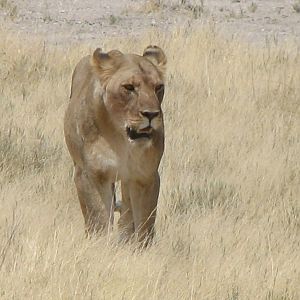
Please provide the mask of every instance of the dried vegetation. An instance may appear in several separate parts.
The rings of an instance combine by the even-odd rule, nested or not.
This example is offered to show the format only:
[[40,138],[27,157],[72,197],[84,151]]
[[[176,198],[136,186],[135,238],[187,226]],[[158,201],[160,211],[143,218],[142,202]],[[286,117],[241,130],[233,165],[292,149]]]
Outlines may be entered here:
[[116,234],[93,240],[84,239],[83,222],[72,179],[72,165],[64,144],[62,129],[63,114],[68,100],[72,69],[79,58],[92,51],[87,47],[64,49],[47,47],[33,40],[21,40],[4,30],[0,30],[0,88],[1,94],[0,127],[0,299],[277,299],[300,299],[300,203],[300,109],[300,53],[291,45],[279,48],[269,44],[263,49],[255,49],[234,41],[222,40],[213,29],[198,31],[188,30],[175,31],[169,37],[153,33],[137,43],[135,39],[111,40],[102,45],[103,49],[117,48],[124,51],[141,52],[147,44],[158,44],[166,50],[169,60],[166,97],[164,103],[166,130],[166,149],[161,168],[162,182],[155,244],[145,251],[135,250],[134,245],[117,245]]

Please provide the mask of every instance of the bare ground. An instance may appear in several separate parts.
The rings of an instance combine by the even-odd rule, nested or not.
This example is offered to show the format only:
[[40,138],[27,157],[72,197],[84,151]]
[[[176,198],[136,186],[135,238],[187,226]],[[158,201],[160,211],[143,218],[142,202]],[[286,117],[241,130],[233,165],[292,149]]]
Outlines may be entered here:
[[65,44],[87,42],[92,45],[99,44],[99,39],[109,36],[124,36],[129,35],[138,36],[150,28],[156,28],[161,31],[183,26],[201,26],[208,23],[213,23],[227,35],[237,35],[244,40],[259,43],[263,43],[270,38],[277,42],[293,39],[300,40],[300,15],[293,6],[298,4],[297,0],[266,0],[229,0],[193,1],[183,0],[179,1],[169,0],[153,0],[147,1],[127,0],[118,0],[56,1],[0,0],[0,22],[6,27],[22,34],[36,35],[53,44]]

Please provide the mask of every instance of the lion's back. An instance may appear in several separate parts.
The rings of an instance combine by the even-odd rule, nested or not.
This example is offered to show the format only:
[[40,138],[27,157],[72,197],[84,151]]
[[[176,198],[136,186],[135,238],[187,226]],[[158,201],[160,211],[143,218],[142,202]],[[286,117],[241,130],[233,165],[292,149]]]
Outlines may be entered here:
[[89,54],[88,56],[83,57],[77,64],[74,70],[72,77],[71,90],[70,99],[72,99],[72,97],[76,97],[79,92],[86,86],[92,75],[90,61],[91,58]]

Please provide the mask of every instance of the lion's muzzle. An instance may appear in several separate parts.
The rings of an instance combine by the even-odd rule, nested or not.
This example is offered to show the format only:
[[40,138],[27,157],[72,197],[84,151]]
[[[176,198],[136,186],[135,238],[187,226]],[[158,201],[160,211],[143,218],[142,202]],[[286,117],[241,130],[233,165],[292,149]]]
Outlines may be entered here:
[[130,140],[135,140],[144,138],[149,139],[151,139],[152,135],[152,127],[148,126],[148,127],[142,129],[138,129],[138,130],[128,126],[126,128],[127,135]]
[[128,138],[132,141],[142,139],[151,139],[153,134],[153,131],[159,128],[162,121],[160,117],[159,117],[161,113],[160,111],[155,111],[146,110],[138,112],[142,118],[138,123],[140,124],[128,124],[126,127],[126,131]]
[[146,117],[151,123],[151,120],[155,118],[156,117],[158,117],[160,113],[160,111],[150,111],[146,110],[144,111],[140,111],[140,114],[144,117]]
[[162,119],[158,118],[160,114],[160,111],[155,111],[143,110],[145,111],[140,111],[140,115],[142,118],[138,126],[136,124],[134,125],[127,125],[126,128],[126,132],[128,137],[131,141],[141,139],[151,139],[153,134],[154,130],[158,129],[161,120]]

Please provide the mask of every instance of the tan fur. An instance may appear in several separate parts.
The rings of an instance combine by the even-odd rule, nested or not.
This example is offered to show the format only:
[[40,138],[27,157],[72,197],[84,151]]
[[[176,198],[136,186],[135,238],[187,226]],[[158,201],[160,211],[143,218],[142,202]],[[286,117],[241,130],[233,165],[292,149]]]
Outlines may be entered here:
[[164,136],[163,117],[161,106],[166,58],[162,50],[155,46],[150,46],[145,49],[143,56],[132,54],[123,54],[117,49],[104,54],[99,48],[90,56],[84,57],[77,65],[73,74],[70,101],[65,115],[64,124],[65,139],[75,166],[75,182],[87,232],[90,233],[109,230],[109,226],[113,221],[115,206],[113,186],[117,180],[121,180],[122,200],[120,211],[119,227],[121,239],[127,241],[133,236],[147,243],[153,236],[159,190],[159,179],[158,168],[164,149]]

